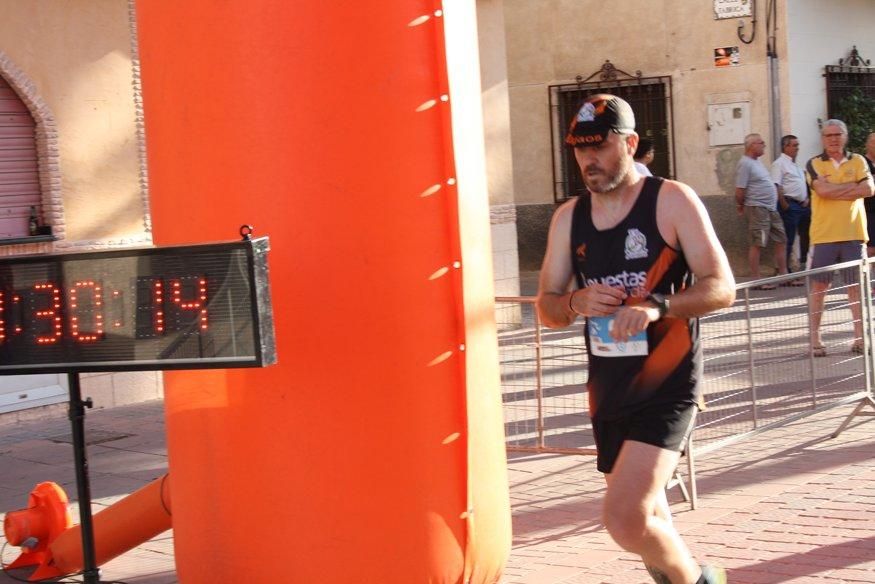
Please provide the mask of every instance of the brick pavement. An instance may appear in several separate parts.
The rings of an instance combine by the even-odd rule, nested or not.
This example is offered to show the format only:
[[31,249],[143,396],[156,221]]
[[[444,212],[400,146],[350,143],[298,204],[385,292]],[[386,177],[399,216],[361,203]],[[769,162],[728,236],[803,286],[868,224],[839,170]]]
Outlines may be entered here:
[[[697,559],[727,567],[731,582],[741,584],[875,582],[875,432],[875,424],[862,415],[837,439],[828,438],[852,409],[850,405],[826,411],[698,458],[699,509],[693,511],[676,490],[669,494],[676,525]],[[642,584],[652,582],[635,557],[620,550],[600,527],[599,513],[602,482],[590,458],[542,455],[514,457],[509,460],[514,527],[513,551],[502,584]]]
[[[828,438],[853,407],[846,406],[822,412],[697,459],[700,506],[693,512],[674,488],[670,494],[675,521],[697,558],[728,567],[732,584],[875,582],[875,456],[875,424],[862,415],[837,439]],[[512,455],[509,464],[514,532],[513,549],[501,584],[644,584],[650,580],[638,561],[615,546],[601,527],[599,515],[603,484],[589,456]],[[161,401],[90,412],[86,423],[89,439],[100,442],[89,447],[95,512],[163,473],[166,465]],[[0,425],[0,512],[25,507],[27,494],[38,481],[53,480],[75,495],[68,422],[58,418]],[[102,570],[102,578],[139,584],[170,584],[176,582],[170,531],[110,562]],[[3,561],[14,559],[15,549],[5,549]],[[15,581],[0,573],[0,584]]]

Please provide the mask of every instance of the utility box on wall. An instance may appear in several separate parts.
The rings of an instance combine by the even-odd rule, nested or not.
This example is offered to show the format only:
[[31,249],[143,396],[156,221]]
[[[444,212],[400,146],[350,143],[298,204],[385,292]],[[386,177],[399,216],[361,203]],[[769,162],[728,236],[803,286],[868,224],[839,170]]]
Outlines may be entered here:
[[722,104],[712,104],[708,105],[709,146],[719,146],[743,144],[745,136],[750,133],[750,102],[735,102]]

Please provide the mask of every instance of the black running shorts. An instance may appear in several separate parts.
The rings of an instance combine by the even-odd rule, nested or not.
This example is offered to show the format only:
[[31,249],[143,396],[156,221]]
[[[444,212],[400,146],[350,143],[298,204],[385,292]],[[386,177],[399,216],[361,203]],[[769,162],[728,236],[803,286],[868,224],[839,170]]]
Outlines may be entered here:
[[594,438],[598,452],[597,461],[598,470],[603,473],[611,473],[624,441],[629,440],[641,442],[674,451],[683,451],[690,433],[693,428],[698,407],[692,401],[678,403],[656,404],[637,411],[624,418],[600,421],[592,420]]

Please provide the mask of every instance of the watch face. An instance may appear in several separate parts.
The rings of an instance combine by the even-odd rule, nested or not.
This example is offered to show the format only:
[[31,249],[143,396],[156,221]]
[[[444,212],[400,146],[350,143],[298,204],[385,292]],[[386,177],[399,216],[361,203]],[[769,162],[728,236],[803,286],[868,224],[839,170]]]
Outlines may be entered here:
[[661,317],[667,313],[668,309],[668,303],[664,295],[658,293],[654,293],[649,295],[647,299],[654,303],[658,309]]

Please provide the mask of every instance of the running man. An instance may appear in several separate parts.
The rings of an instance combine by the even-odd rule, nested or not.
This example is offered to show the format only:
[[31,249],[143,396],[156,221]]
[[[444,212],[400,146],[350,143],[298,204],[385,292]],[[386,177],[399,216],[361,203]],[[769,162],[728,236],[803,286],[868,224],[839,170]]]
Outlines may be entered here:
[[598,469],[605,474],[607,486],[603,507],[603,521],[611,537],[626,550],[640,555],[655,581],[661,584],[711,584],[727,582],[724,570],[697,564],[672,524],[665,488],[677,465],[700,403],[701,356],[697,317],[733,304],[736,288],[729,264],[704,208],[694,191],[684,183],[642,176],[633,167],[633,156],[639,140],[631,107],[619,97],[601,93],[588,98],[572,123],[565,141],[571,145],[589,193],[564,204],[556,212],[551,223],[547,250],[540,275],[537,306],[541,319],[550,327],[567,327],[580,315],[586,318],[585,337],[590,364],[587,385],[589,407],[598,453]]

